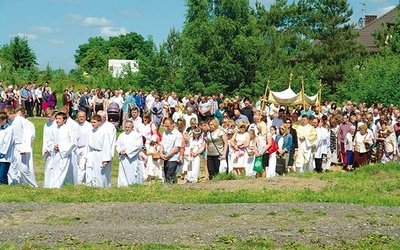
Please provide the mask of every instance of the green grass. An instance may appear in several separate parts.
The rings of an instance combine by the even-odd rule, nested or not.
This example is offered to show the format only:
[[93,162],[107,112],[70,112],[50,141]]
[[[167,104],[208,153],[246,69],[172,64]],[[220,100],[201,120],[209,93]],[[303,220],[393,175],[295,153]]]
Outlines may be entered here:
[[[293,175],[303,178],[317,178],[328,181],[328,185],[320,191],[315,191],[308,189],[301,190],[263,189],[241,189],[233,191],[221,190],[208,190],[186,189],[179,185],[164,185],[157,183],[151,185],[135,186],[124,188],[113,187],[106,189],[87,187],[83,185],[75,186],[67,186],[61,189],[32,188],[25,186],[1,186],[0,201],[13,202],[134,202],[155,202],[184,203],[200,203],[204,204],[217,203],[267,203],[290,202],[323,202],[346,203],[369,205],[398,206],[400,202],[400,188],[392,188],[399,185],[400,169],[398,164],[378,164],[371,166],[366,166],[354,172],[345,173],[337,172],[322,174],[309,173],[302,175]],[[292,212],[299,214],[304,211],[293,210]],[[116,170],[114,166],[114,175]]]

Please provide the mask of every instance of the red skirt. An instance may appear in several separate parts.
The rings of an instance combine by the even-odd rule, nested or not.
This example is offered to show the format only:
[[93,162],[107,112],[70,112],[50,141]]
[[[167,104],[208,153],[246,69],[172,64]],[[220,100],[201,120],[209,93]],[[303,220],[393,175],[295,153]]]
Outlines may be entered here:
[[368,162],[368,152],[362,153],[355,151],[354,154],[354,158],[353,167],[359,167],[363,165],[366,165]]
[[46,110],[48,107],[48,102],[44,101],[42,103],[42,110]]

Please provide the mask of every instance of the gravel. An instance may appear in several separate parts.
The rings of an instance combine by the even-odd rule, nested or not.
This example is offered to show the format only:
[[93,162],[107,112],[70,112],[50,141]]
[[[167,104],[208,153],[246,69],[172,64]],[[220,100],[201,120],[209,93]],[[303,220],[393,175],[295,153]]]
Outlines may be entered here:
[[400,232],[400,207],[365,206],[359,205],[331,203],[305,203],[221,204],[181,204],[159,203],[0,203],[0,242],[9,242],[15,244],[21,244],[25,242],[35,242],[46,245],[53,245],[59,242],[71,240],[79,242],[96,242],[111,241],[127,243],[179,243],[191,245],[206,245],[217,241],[227,236],[242,239],[249,237],[267,237],[280,244],[300,243],[310,245],[314,242],[325,245],[330,245],[344,241],[351,241],[363,238],[370,234],[381,234],[393,236],[398,240]]

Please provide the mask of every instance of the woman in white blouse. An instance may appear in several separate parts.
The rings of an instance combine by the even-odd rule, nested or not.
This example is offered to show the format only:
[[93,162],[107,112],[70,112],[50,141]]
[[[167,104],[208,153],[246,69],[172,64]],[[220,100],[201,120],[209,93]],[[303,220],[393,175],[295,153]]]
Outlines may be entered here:
[[363,125],[359,126],[359,130],[356,134],[354,138],[353,147],[354,157],[353,168],[359,167],[368,163],[368,152],[373,144],[372,140],[372,136],[368,133],[367,132],[367,125],[363,124]]

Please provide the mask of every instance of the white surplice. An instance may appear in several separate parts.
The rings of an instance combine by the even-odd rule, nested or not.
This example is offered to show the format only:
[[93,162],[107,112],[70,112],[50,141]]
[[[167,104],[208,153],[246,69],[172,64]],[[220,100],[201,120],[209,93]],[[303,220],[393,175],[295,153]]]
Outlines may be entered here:
[[135,131],[127,132],[120,134],[116,143],[116,150],[119,155],[122,150],[126,151],[126,155],[120,155],[119,158],[118,187],[124,187],[135,184],[143,184],[143,162],[139,156],[143,146],[143,142],[141,134]]
[[48,121],[44,126],[43,133],[42,154],[42,155],[45,159],[45,164],[44,183],[44,187],[47,188],[50,186],[51,174],[51,170],[53,163],[53,155],[52,155],[54,148],[55,133],[57,128],[57,125],[55,121],[52,122]]
[[[67,182],[73,185],[77,185],[78,183],[78,159],[76,150],[76,146],[72,152],[72,156],[70,164],[70,173],[67,174]],[[70,128],[70,130],[74,133],[72,133],[74,144],[77,145],[77,141],[79,140],[80,134],[79,126],[77,122],[75,121],[70,117],[69,116],[65,124],[65,125]]]
[[27,184],[33,187],[37,187],[36,179],[34,173],[29,168],[29,160],[31,155],[32,149],[31,145],[32,141],[32,127],[30,123],[26,119],[17,114],[12,122],[11,126],[13,130],[15,145],[14,156],[14,160],[11,164],[8,174],[9,182],[11,185],[20,184]]
[[[92,130],[89,136],[88,147],[86,173],[86,181],[88,186],[101,187],[111,187],[111,164],[113,151],[110,151],[112,143],[110,140],[111,136],[110,131],[107,131],[107,127],[100,127]],[[103,162],[108,162],[107,166],[103,166]]]
[[87,156],[88,148],[87,150],[88,144],[89,136],[92,130],[92,126],[89,122],[85,121],[83,123],[79,123],[79,137],[77,143],[76,156],[77,154],[78,175],[78,184],[81,184],[86,183],[86,172]]
[[76,147],[76,141],[74,131],[71,130],[70,126],[66,124],[60,126],[59,125],[55,131],[54,138],[54,145],[58,145],[59,150],[52,150],[52,165],[49,170],[50,176],[50,181],[49,188],[59,188],[67,184],[74,184],[69,182],[71,179],[72,170],[71,169],[71,161],[73,156],[73,152]]

